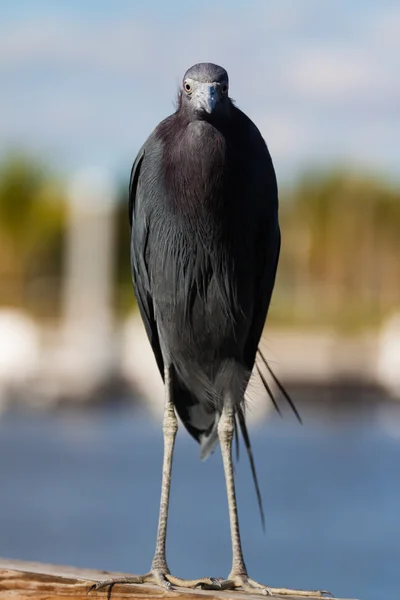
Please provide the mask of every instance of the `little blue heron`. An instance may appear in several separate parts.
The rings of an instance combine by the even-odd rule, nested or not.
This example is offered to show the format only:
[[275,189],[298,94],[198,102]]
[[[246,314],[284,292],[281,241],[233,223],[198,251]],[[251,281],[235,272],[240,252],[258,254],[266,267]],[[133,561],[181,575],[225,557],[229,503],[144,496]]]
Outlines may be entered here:
[[[254,593],[274,593],[321,597],[324,591],[301,591],[267,587],[249,579],[242,552],[236,503],[231,443],[239,425],[248,451],[262,516],[261,501],[244,414],[244,394],[254,365],[274,286],[280,248],[277,181],[269,152],[259,131],[249,118],[235,106],[229,96],[228,74],[222,67],[209,63],[199,63],[185,73],[176,112],[159,124],[139,151],[131,172],[129,206],[132,276],[139,309],[165,386],[164,431],[164,455],[160,509],[156,549],[150,572],[144,575],[105,581],[94,586],[96,590],[112,584],[153,582],[164,587],[200,587],[208,589],[240,589]],[[166,560],[166,536],[173,450],[178,426],[176,412],[191,435],[201,444],[201,457],[207,457],[220,441],[227,490],[233,558],[231,571],[227,579],[207,577],[195,580],[185,580],[171,575]]]

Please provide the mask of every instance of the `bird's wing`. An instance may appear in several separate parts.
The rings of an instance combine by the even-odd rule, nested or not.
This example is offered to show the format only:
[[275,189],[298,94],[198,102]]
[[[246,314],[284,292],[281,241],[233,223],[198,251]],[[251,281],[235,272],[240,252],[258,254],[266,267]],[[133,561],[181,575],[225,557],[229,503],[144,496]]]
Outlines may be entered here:
[[266,238],[265,233],[259,235],[259,243],[256,247],[256,255],[254,258],[256,266],[256,273],[260,274],[257,279],[252,320],[245,348],[245,360],[249,369],[252,370],[254,365],[257,349],[263,330],[269,307],[272,293],[274,286],[279,258],[281,239],[278,221],[276,221],[276,227],[270,236]]
[[240,148],[246,148],[246,152],[241,156],[241,161],[245,164],[246,174],[246,195],[250,200],[250,220],[247,225],[251,232],[251,243],[253,247],[249,267],[252,271],[253,279],[253,287],[249,291],[253,299],[253,311],[248,335],[244,351],[244,360],[249,371],[253,369],[258,346],[262,333],[267,315],[274,286],[279,258],[281,241],[278,214],[278,190],[275,172],[270,154],[263,138],[254,123],[238,108],[234,106],[234,114],[238,132],[238,144]]
[[[276,218],[276,228],[271,236],[266,237],[264,231],[259,238],[259,243],[256,247],[256,252],[254,258],[255,273],[259,275],[257,279],[252,321],[244,351],[244,360],[250,372],[254,368],[258,346],[265,323],[274,286],[280,251],[280,233],[278,221]],[[263,529],[265,529],[264,511],[252,449],[245,418],[245,404],[237,407],[237,423],[235,423],[235,430],[239,427],[242,433],[250,464],[260,512]],[[274,404],[277,409],[277,405],[266,380],[262,377],[262,381]]]
[[131,173],[129,188],[129,218],[131,233],[131,259],[132,279],[139,308],[150,343],[152,347],[161,376],[164,377],[164,367],[157,327],[154,315],[154,309],[149,279],[148,268],[146,257],[146,251],[149,232],[147,220],[142,208],[143,200],[143,192],[138,189],[141,168],[145,154],[145,147],[143,146],[140,150],[134,162]]
[[[281,237],[278,221],[276,231],[268,242],[267,247],[263,244],[264,251],[258,251],[256,261],[259,261],[259,271],[262,275],[258,281],[259,289],[255,300],[253,316],[250,332],[245,350],[245,354],[249,369],[253,368],[254,362],[257,352],[261,360],[291,408],[299,422],[302,423],[300,415],[297,409],[289,395],[271,368],[263,354],[259,346],[269,307],[275,281],[279,259],[281,243]],[[264,375],[262,369],[256,361],[256,368],[266,391],[270,398],[277,412],[282,415],[276,399],[268,382]],[[270,257],[275,255],[275,261]]]
[[140,173],[140,169],[144,156],[144,146],[142,146],[137,155],[133,164],[131,171],[129,186],[129,199],[128,214],[130,226],[132,231],[133,219],[133,213],[135,205],[135,201],[138,181]]
[[[129,218],[131,229],[131,263],[133,283],[138,304],[148,337],[152,347],[161,376],[164,378],[164,364],[157,325],[154,310],[153,297],[149,272],[149,258],[148,251],[151,222],[149,211],[152,199],[145,195],[149,193],[143,167],[147,149],[148,153],[147,158],[156,152],[154,139],[149,139],[139,152],[132,168],[129,189]],[[176,375],[173,379],[174,388],[173,393],[174,403],[178,413],[187,430],[197,441],[202,443],[202,456],[205,457],[213,451],[218,439],[216,432],[214,412],[209,410],[207,405],[200,404],[198,400],[185,386]]]

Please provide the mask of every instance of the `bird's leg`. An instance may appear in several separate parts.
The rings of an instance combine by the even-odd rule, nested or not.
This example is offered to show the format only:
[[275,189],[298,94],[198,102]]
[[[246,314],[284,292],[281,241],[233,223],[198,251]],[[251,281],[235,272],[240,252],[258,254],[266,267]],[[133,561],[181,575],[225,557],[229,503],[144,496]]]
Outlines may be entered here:
[[99,590],[107,587],[111,588],[116,584],[130,584],[153,583],[169,589],[173,586],[190,588],[201,587],[205,589],[220,589],[224,586],[219,580],[212,578],[206,578],[191,580],[181,579],[170,574],[166,559],[166,544],[167,526],[171,479],[173,453],[178,425],[173,403],[172,390],[172,376],[170,367],[165,367],[164,375],[165,387],[165,400],[163,426],[164,442],[164,452],[160,506],[156,548],[150,571],[144,575],[123,577],[115,579],[109,579],[92,585],[89,590]]
[[230,399],[226,400],[218,426],[218,432],[220,443],[224,469],[226,486],[228,501],[232,548],[232,568],[228,580],[234,580],[239,577],[247,577],[247,571],[244,561],[241,543],[238,518],[232,459],[232,443],[234,432],[234,408]]
[[273,595],[286,595],[316,598],[324,599],[324,595],[330,595],[329,592],[316,590],[314,591],[296,590],[283,588],[273,588],[261,584],[249,578],[243,557],[238,518],[233,468],[232,457],[232,443],[234,432],[234,406],[230,398],[227,397],[218,426],[218,432],[220,443],[224,469],[228,501],[232,548],[232,568],[227,580],[223,584],[223,588],[239,588],[252,594]]
[[170,367],[166,367],[164,376],[165,380],[165,401],[163,425],[164,443],[164,450],[161,493],[159,518],[155,554],[152,563],[151,571],[155,574],[159,574],[163,578],[169,571],[166,560],[166,545],[167,525],[170,493],[173,453],[178,425],[172,398],[172,380]]

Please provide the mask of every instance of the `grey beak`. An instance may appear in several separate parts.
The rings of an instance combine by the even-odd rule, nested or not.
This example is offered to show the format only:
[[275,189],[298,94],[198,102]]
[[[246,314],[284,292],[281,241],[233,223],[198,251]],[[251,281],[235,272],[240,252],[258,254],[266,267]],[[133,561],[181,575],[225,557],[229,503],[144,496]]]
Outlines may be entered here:
[[196,96],[197,104],[197,108],[202,109],[209,114],[212,113],[219,99],[219,95],[218,91],[214,85],[208,84],[203,84],[198,90]]

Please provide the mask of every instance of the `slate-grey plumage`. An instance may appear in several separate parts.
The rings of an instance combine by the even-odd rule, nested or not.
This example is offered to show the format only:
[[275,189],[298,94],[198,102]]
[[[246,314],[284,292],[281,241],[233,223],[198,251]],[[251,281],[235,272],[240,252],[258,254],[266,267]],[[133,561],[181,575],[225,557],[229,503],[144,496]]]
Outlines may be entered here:
[[[293,590],[269,588],[248,578],[241,547],[232,462],[232,441],[238,422],[248,450],[259,500],[259,491],[244,417],[244,394],[254,364],[274,285],[280,249],[277,182],[271,158],[263,138],[251,120],[233,104],[228,93],[228,74],[222,67],[209,63],[200,63],[189,69],[184,77],[176,112],[159,124],[140,150],[132,168],[130,183],[129,215],[131,227],[131,259],[133,282],[140,311],[165,386],[164,455],[159,523],[155,555],[150,572],[145,575],[99,583],[95,589],[118,582],[132,583],[153,582],[165,586],[199,587],[219,589],[238,588],[257,593],[294,594]],[[211,453],[220,440],[227,489],[233,556],[232,569],[227,579],[205,578],[193,581],[183,580],[170,574],[166,559],[166,537],[173,448],[178,425],[175,410],[189,432],[200,444],[203,458]],[[324,593],[302,591],[302,595],[317,597]]]

